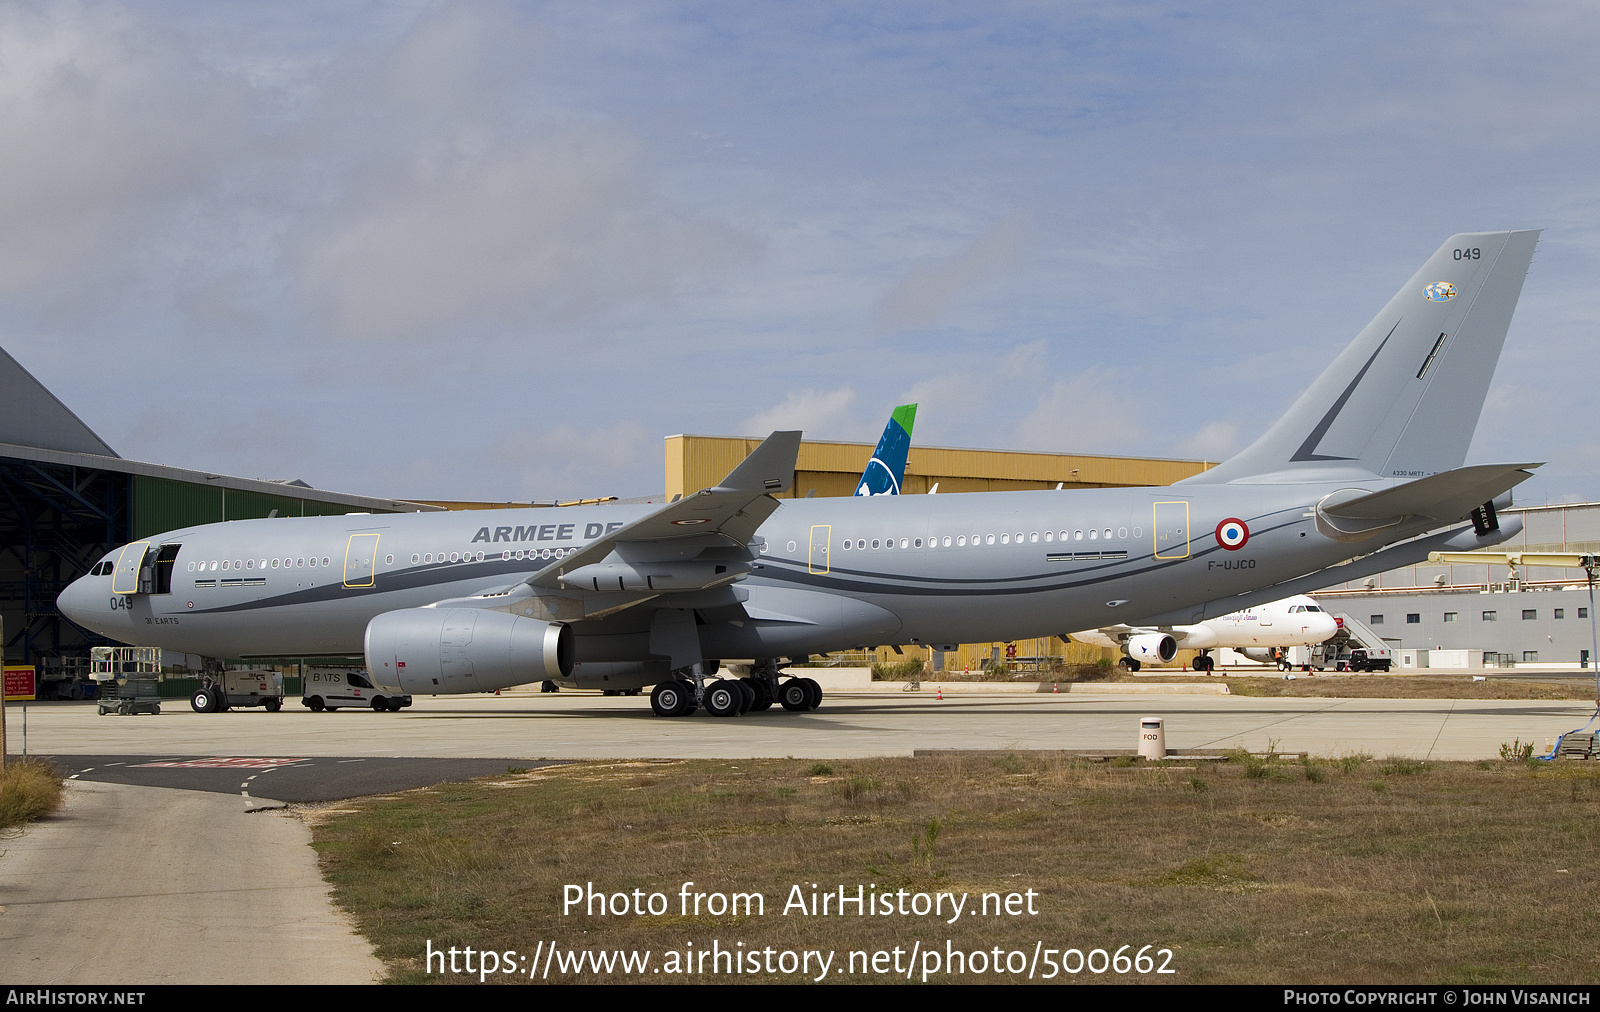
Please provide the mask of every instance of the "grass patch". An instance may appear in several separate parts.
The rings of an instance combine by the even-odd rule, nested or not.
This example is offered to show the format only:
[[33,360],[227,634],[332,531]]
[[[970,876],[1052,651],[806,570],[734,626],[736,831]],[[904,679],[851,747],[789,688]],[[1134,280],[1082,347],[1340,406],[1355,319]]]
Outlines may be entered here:
[[[814,763],[794,760],[688,761],[651,765],[585,762],[341,804],[313,826],[324,872],[398,982],[439,981],[422,971],[425,944],[533,952],[540,940],[585,950],[651,950],[658,966],[668,949],[727,947],[831,950],[842,963],[852,951],[945,947],[1033,951],[1035,944],[1114,949],[1129,942],[1173,949],[1176,974],[1151,981],[1278,983],[1595,983],[1600,977],[1592,940],[1600,930],[1600,909],[1574,899],[1600,890],[1600,764],[1440,763],[1359,755],[1319,760],[1252,757],[1190,771],[1145,763],[1132,770],[1048,753],[1013,751],[952,756],[833,760],[837,774],[814,777]],[[933,916],[823,917],[781,912],[796,885],[808,896],[841,886],[955,892],[969,895],[969,913],[951,924]],[[562,914],[564,888],[589,885],[608,895],[661,893],[665,916]],[[685,882],[692,893],[761,893],[766,913],[678,910]],[[987,895],[1002,898],[1034,892],[1037,915],[971,914]],[[558,975],[551,981],[713,982],[712,976]],[[830,980],[862,983],[878,976],[835,972]]]
[[0,829],[11,828],[53,813],[60,807],[63,791],[63,783],[60,774],[50,765],[38,760],[9,761],[0,780]]
[[1521,700],[1594,699],[1593,683],[1556,681],[1544,682],[1489,677],[1486,681],[1476,682],[1469,676],[1358,675],[1317,675],[1313,677],[1302,674],[1291,681],[1280,676],[1229,676],[1224,679],[1231,694],[1256,697],[1419,698]]

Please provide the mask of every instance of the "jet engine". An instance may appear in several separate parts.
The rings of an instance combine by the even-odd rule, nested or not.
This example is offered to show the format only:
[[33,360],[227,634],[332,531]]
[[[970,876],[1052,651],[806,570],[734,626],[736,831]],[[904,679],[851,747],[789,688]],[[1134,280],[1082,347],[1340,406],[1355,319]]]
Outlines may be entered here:
[[1132,636],[1126,641],[1125,650],[1128,657],[1141,662],[1160,663],[1170,662],[1176,656],[1177,646],[1175,639],[1170,635],[1163,633],[1147,633]]
[[491,610],[460,608],[418,608],[387,612],[374,617],[367,626],[364,642],[369,673],[376,684],[389,691],[416,694],[446,694],[490,691],[536,681],[564,679],[572,674],[575,657],[575,636],[570,626]]

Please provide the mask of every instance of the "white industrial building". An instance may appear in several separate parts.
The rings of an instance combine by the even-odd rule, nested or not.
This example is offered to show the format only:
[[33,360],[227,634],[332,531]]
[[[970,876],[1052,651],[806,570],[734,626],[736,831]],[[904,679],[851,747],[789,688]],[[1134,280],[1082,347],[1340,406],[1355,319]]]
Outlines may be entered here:
[[[1514,571],[1501,562],[1478,564],[1419,564],[1328,588],[1315,594],[1329,610],[1353,615],[1372,627],[1394,649],[1398,668],[1466,668],[1535,665],[1543,668],[1588,667],[1593,649],[1587,576],[1581,568],[1526,567]],[[1502,511],[1501,517],[1519,517],[1525,525],[1521,534],[1495,549],[1501,552],[1600,553],[1600,502],[1549,506],[1515,507]]]

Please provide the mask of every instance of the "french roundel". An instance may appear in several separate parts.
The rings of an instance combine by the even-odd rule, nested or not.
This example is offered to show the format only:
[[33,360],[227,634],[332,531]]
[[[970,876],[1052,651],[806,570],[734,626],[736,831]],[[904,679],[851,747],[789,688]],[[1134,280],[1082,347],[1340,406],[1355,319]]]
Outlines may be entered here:
[[1249,538],[1249,530],[1244,521],[1236,518],[1227,518],[1220,522],[1216,528],[1215,536],[1218,543],[1224,550],[1235,551],[1244,547]]

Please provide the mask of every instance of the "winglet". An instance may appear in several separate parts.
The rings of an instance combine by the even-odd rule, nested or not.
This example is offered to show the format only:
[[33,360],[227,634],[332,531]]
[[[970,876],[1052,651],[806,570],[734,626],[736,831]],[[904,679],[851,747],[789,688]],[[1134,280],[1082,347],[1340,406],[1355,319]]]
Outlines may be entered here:
[[801,431],[774,431],[711,491],[776,493],[790,488],[793,484],[798,451],[802,435]]

